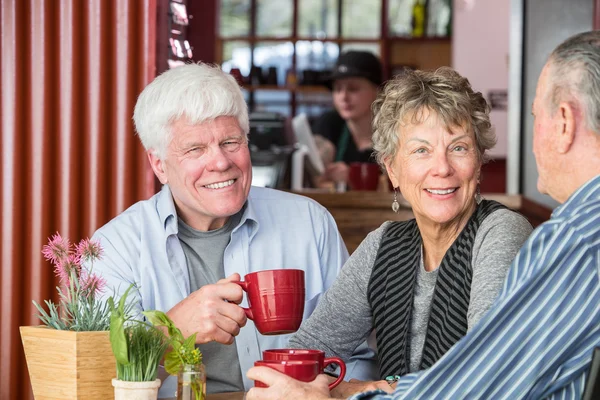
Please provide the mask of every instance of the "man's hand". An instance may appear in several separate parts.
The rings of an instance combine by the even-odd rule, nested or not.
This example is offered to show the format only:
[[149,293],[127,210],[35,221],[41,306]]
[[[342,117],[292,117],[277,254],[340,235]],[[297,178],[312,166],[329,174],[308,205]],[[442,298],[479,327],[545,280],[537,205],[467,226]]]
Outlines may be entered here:
[[296,399],[307,400],[315,400],[330,399],[328,385],[328,379],[326,375],[318,375],[314,381],[307,383],[296,380],[270,368],[266,367],[254,367],[247,371],[247,377],[254,380],[258,380],[269,386],[268,388],[252,388],[246,395],[246,400],[292,400]]
[[196,332],[196,343],[200,344],[214,341],[225,344],[232,344],[235,337],[246,323],[247,319],[244,311],[238,304],[242,301],[243,291],[240,286],[232,282],[241,280],[239,274],[235,273],[230,276],[219,281],[215,284],[206,285],[191,294],[166,313],[181,331],[185,338]]
[[378,381],[363,381],[352,379],[347,382],[342,382],[331,391],[332,396],[344,398],[350,397],[352,395],[361,392],[376,390],[382,390],[388,393],[392,393],[395,389],[384,380]]

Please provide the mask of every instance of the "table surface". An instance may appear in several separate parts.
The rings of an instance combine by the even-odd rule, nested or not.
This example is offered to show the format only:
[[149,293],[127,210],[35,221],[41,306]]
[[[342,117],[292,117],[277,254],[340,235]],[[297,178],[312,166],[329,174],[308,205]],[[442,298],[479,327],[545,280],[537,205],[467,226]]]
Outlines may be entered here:
[[228,393],[210,394],[209,393],[206,400],[243,400],[244,398],[244,392],[232,392]]
[[[225,392],[227,393],[209,394],[206,396],[206,400],[243,400],[244,398],[245,392]],[[162,399],[165,400],[176,400],[176,398],[165,398],[167,399]]]

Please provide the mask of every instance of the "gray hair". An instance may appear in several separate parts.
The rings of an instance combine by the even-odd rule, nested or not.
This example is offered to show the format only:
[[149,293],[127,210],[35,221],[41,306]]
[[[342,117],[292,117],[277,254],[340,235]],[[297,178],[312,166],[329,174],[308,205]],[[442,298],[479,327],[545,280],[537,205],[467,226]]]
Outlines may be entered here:
[[196,64],[191,63],[169,70],[163,73],[146,86],[138,98],[133,115],[136,130],[141,141],[146,150],[152,150],[160,159],[164,158],[168,146],[172,138],[171,129],[171,124],[183,117],[189,124],[197,124],[214,119],[221,116],[231,116],[236,118],[241,128],[247,136],[249,129],[249,123],[247,106],[236,80],[230,75],[224,72],[217,66],[200,63]]
[[389,81],[382,90],[373,104],[373,144],[377,161],[383,168],[385,160],[394,158],[398,149],[398,135],[404,123],[418,124],[423,122],[427,112],[433,112],[449,127],[464,126],[473,129],[478,157],[481,162],[486,162],[485,152],[493,147],[496,143],[496,137],[491,125],[489,115],[490,109],[486,101],[480,92],[474,92],[468,80],[449,67],[443,67],[433,71],[408,70]]
[[588,127],[595,132],[600,132],[600,31],[591,31],[574,35],[559,45],[551,54],[549,58],[549,73],[551,114],[555,113],[560,102],[577,100],[581,103]]

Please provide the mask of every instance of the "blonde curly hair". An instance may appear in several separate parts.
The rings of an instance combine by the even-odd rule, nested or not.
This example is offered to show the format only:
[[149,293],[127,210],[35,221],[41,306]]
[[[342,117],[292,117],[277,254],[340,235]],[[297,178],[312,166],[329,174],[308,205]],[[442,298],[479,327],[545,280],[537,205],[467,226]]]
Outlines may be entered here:
[[447,127],[470,127],[474,133],[478,157],[481,163],[487,161],[485,152],[496,144],[496,137],[491,125],[489,115],[490,109],[481,92],[474,92],[468,80],[450,67],[443,67],[433,71],[408,70],[387,82],[372,105],[373,115],[373,145],[378,163],[385,168],[384,161],[393,159],[398,151],[398,135],[403,125],[422,123],[429,113],[433,113],[439,117]]

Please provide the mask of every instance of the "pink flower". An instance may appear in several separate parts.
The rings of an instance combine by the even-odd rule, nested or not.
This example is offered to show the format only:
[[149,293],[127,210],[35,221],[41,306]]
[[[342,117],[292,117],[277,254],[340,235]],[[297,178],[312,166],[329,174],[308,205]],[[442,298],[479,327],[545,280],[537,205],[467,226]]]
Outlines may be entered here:
[[106,282],[103,278],[95,274],[88,274],[87,271],[83,271],[80,277],[80,287],[83,293],[85,293],[89,296],[95,297],[97,295],[103,292]]
[[86,262],[92,262],[101,258],[102,254],[102,248],[99,241],[94,241],[89,239],[85,239],[80,241],[76,248],[76,253],[79,259],[79,263]]
[[58,262],[55,266],[55,273],[60,279],[64,284],[69,284],[72,278],[78,279],[81,271],[81,267],[77,256],[73,254],[69,254],[66,259]]
[[68,239],[63,239],[58,232],[49,240],[48,245],[44,245],[42,249],[42,253],[45,258],[49,261],[56,265],[60,263],[64,260],[68,258],[71,249],[71,245]]

